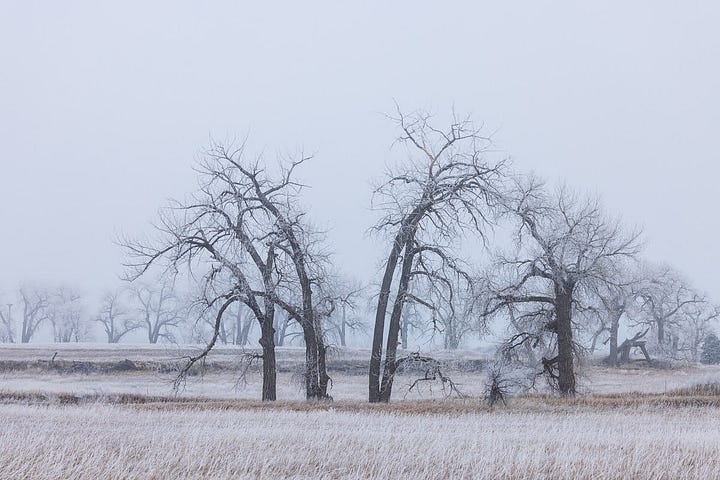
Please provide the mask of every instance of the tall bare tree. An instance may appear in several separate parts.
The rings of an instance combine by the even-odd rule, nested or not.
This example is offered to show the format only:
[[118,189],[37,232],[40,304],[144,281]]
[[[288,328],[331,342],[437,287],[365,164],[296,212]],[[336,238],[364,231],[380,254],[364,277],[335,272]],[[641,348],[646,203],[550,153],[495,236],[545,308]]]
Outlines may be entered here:
[[85,318],[83,312],[82,297],[78,292],[68,287],[62,286],[51,294],[49,304],[49,320],[52,326],[54,341],[58,343],[64,343],[85,341],[90,338],[90,327]]
[[705,299],[698,292],[694,290],[690,283],[680,272],[668,265],[659,265],[647,263],[645,267],[645,279],[638,294],[642,301],[642,309],[646,316],[638,319],[636,323],[649,325],[656,334],[657,345],[669,353],[678,345],[672,340],[673,332],[677,331],[685,319],[685,310],[691,305],[705,303]]
[[333,335],[339,342],[341,347],[345,347],[347,343],[348,332],[364,331],[366,325],[358,315],[359,303],[363,290],[362,286],[356,281],[348,279],[338,275],[326,282],[330,284],[325,292],[327,300],[331,303],[333,308],[327,318],[326,322]]
[[713,327],[716,326],[717,320],[720,316],[720,306],[714,305],[704,296],[702,296],[703,301],[690,304],[684,308],[685,312],[686,320],[681,327],[677,348],[679,352],[686,352],[686,358],[697,363],[700,359],[700,347],[703,343],[706,337],[713,331]]
[[131,264],[137,277],[162,259],[169,261],[171,269],[176,270],[186,266],[195,271],[203,268],[204,301],[209,308],[218,306],[212,337],[203,351],[190,360],[184,371],[209,353],[219,338],[223,316],[233,303],[240,302],[252,311],[260,326],[263,370],[263,400],[276,400],[276,365],[273,323],[277,306],[301,326],[306,346],[306,394],[309,399],[326,398],[328,378],[325,366],[325,348],[319,321],[314,312],[313,290],[321,273],[320,236],[314,233],[304,218],[305,213],[299,205],[299,198],[302,187],[294,178],[295,169],[310,158],[304,157],[281,164],[276,172],[268,170],[261,158],[248,159],[244,153],[245,144],[235,147],[214,143],[205,152],[197,168],[202,188],[187,202],[176,202],[162,213],[159,229],[163,237],[159,245],[152,245],[147,242],[124,242],[134,260]]
[[107,292],[103,295],[98,312],[94,320],[102,326],[107,338],[107,342],[112,344],[119,343],[122,338],[129,333],[142,327],[136,316],[132,314],[127,297],[128,293],[126,289],[118,289],[118,290]]
[[576,314],[584,310],[581,300],[592,294],[598,284],[615,284],[618,265],[639,253],[638,231],[625,231],[620,222],[607,217],[597,200],[584,198],[563,188],[552,194],[548,193],[541,182],[534,177],[518,178],[507,208],[508,216],[515,221],[516,247],[513,253],[500,256],[494,269],[503,274],[488,282],[492,292],[485,310],[487,314],[500,312],[512,318],[515,331],[506,345],[508,349],[540,344],[544,336],[550,335],[555,356],[542,358],[542,371],[551,383],[562,395],[574,395],[576,391],[574,330],[579,319]]
[[180,304],[176,292],[173,278],[163,278],[153,284],[145,283],[136,283],[131,289],[137,303],[137,311],[141,318],[140,325],[145,329],[149,343],[156,344],[160,340],[174,341],[175,337],[174,329],[178,328],[185,319],[184,306]]
[[590,350],[591,354],[596,350],[598,339],[606,335],[603,344],[608,344],[608,356],[605,361],[610,366],[618,366],[618,338],[621,320],[624,316],[627,322],[636,315],[638,308],[637,301],[640,290],[645,280],[642,276],[642,271],[638,267],[637,262],[626,262],[625,266],[621,262],[616,269],[615,277],[613,282],[593,282],[589,289],[591,293],[590,298],[586,302],[589,306],[587,313],[593,319]]
[[15,343],[16,339],[16,333],[13,315],[12,314],[12,303],[0,303],[0,341],[4,343]]
[[[459,118],[454,115],[450,125],[445,131],[433,126],[432,117],[428,112],[416,112],[406,116],[398,109],[392,120],[401,133],[396,142],[407,148],[410,159],[387,173],[375,191],[373,205],[384,214],[373,230],[389,235],[392,239],[378,295],[369,372],[369,402],[388,402],[391,396],[393,380],[400,363],[397,353],[403,307],[409,299],[421,304],[423,300],[412,294],[412,284],[420,280],[431,282],[439,288],[449,287],[446,276],[454,274],[464,275],[457,259],[452,255],[462,231],[471,229],[481,233],[487,221],[491,206],[498,201],[504,168],[504,162],[493,163],[484,158],[491,142],[469,118]],[[392,305],[389,321],[386,316],[392,299]],[[384,334],[387,320],[389,324],[387,338]],[[394,282],[397,288],[393,299],[392,290]],[[383,362],[383,340],[386,340],[385,353]]]
[[41,325],[49,320],[50,316],[50,295],[47,290],[38,288],[23,287],[19,289],[19,295],[21,302],[22,315],[21,322],[21,335],[20,337],[21,343],[29,343]]

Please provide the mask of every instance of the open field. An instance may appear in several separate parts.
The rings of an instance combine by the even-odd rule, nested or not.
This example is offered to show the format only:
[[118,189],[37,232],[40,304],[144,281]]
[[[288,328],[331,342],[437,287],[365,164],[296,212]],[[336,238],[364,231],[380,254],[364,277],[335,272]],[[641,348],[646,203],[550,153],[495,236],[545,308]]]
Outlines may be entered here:
[[[306,404],[292,370],[303,359],[301,350],[282,349],[279,396],[284,399],[271,406],[257,402],[259,377],[250,374],[247,385],[236,388],[236,349],[219,349],[210,360],[207,374],[189,378],[185,391],[174,396],[170,386],[174,374],[167,367],[178,359],[178,349],[159,347],[79,347],[54,346],[0,347],[0,479],[17,479],[338,478],[553,478],[606,479],[615,478],[717,478],[720,467],[720,389],[679,389],[720,380],[718,367],[690,367],[674,370],[584,368],[583,386],[587,393],[569,401],[540,395],[513,398],[507,407],[487,408],[480,397],[484,375],[478,363],[461,363],[454,354],[443,354],[449,369],[469,398],[445,398],[444,392],[427,388],[403,398],[410,375],[398,384],[396,401],[389,405],[365,404],[364,350],[352,350],[336,354],[332,367],[335,403]],[[126,359],[133,363],[133,369],[111,370]],[[466,351],[462,356],[480,362],[483,355]]]
[[386,408],[308,408],[292,403],[271,408],[250,408],[246,405],[202,408],[169,404],[123,405],[94,404],[80,405],[1,405],[0,414],[4,420],[0,431],[0,478],[60,479],[295,478],[484,478],[505,479],[716,478],[720,468],[720,421],[717,407],[603,407],[548,405],[541,404],[467,413],[447,405],[447,413],[425,413],[422,408],[393,410]]

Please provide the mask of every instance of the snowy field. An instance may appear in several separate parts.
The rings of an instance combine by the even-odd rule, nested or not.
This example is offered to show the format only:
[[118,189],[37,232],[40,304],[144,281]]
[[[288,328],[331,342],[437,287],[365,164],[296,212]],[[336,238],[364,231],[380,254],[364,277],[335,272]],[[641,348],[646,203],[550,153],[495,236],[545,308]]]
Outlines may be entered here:
[[[425,387],[404,397],[411,377],[399,379],[394,403],[385,406],[365,404],[366,379],[363,373],[366,351],[352,350],[336,353],[332,404],[305,404],[293,369],[302,359],[302,350],[281,349],[278,397],[284,399],[270,407],[259,402],[259,375],[248,374],[247,385],[237,385],[237,349],[223,347],[210,359],[207,374],[190,378],[184,391],[174,398],[171,386],[173,373],[158,371],[159,366],[169,366],[192,347],[50,346],[0,346],[0,419],[0,479],[54,479],[301,478],[495,478],[504,479],[717,478],[720,467],[720,397],[717,392],[678,392],[695,384],[720,381],[718,367],[690,367],[668,370],[584,368],[581,382],[584,394],[572,401],[535,395],[511,400],[508,406],[489,408],[481,401],[483,373],[458,362],[459,357],[482,360],[481,353],[437,354],[458,370],[448,370],[469,398],[447,398],[441,390]],[[103,366],[101,370],[128,359],[138,368],[130,371],[88,371],[88,364]],[[47,367],[52,357],[55,371]]]

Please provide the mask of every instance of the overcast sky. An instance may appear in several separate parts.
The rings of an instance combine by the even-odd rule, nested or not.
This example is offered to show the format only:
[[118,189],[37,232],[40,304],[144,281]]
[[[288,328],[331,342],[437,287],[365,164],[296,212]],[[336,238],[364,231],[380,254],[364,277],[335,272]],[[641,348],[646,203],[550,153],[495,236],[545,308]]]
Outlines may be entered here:
[[395,131],[380,113],[392,111],[394,98],[407,110],[422,107],[445,113],[452,106],[486,123],[502,153],[513,158],[517,167],[603,196],[609,210],[645,227],[648,258],[672,263],[720,300],[717,194],[720,120],[720,3],[708,1],[561,2],[324,2],[36,2],[7,0],[0,5],[0,282],[7,288],[25,280],[66,281],[90,292],[113,285],[120,271],[121,252],[112,240],[117,233],[142,234],[166,198],[181,197],[196,186],[190,164],[210,137],[242,136],[249,132],[252,148],[269,154],[302,148],[317,155],[301,176],[312,187],[307,196],[314,220],[329,229],[338,264],[352,274],[368,280],[385,248],[379,249],[365,234],[375,215],[370,211],[370,181],[395,154],[389,150]]

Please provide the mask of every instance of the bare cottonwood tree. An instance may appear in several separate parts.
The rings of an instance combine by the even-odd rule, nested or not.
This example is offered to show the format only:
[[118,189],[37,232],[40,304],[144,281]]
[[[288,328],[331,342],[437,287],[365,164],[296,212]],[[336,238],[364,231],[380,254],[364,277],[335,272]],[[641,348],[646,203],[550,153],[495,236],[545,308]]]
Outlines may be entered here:
[[333,308],[327,318],[326,323],[333,335],[339,342],[341,347],[347,346],[347,337],[349,332],[360,331],[365,331],[366,325],[358,315],[359,302],[362,295],[363,289],[359,282],[338,276],[326,282],[329,283],[326,294],[327,301],[331,303]]
[[48,317],[52,327],[54,341],[58,343],[78,342],[90,339],[90,327],[83,315],[83,310],[82,299],[79,293],[71,288],[67,287],[60,287],[50,296]]
[[482,304],[474,287],[474,282],[464,282],[462,276],[449,279],[453,283],[452,288],[446,289],[450,295],[446,298],[436,296],[445,292],[431,289],[427,294],[427,298],[431,299],[435,308],[432,313],[432,321],[433,333],[437,332],[442,335],[443,348],[447,350],[457,350],[460,346],[461,342],[469,333],[474,332],[481,333],[483,325],[478,320],[479,314],[477,310]]
[[107,342],[112,344],[119,343],[122,338],[129,333],[142,327],[142,325],[131,311],[127,297],[129,293],[126,289],[119,289],[114,291],[106,292],[101,299],[99,310],[94,320],[102,326],[106,336]]
[[19,296],[21,303],[20,307],[22,311],[21,324],[21,333],[20,337],[21,343],[29,343],[41,325],[50,319],[50,295],[47,290],[38,288],[23,287],[19,289]]
[[16,339],[16,333],[13,315],[12,314],[12,303],[0,303],[0,341],[4,343],[15,343]]
[[714,305],[704,296],[702,296],[702,302],[695,302],[684,307],[686,320],[681,327],[678,345],[678,350],[682,352],[688,352],[688,358],[694,362],[700,361],[700,347],[708,335],[712,333],[720,315],[720,306]]
[[180,326],[184,320],[184,309],[178,300],[175,290],[174,279],[163,278],[153,284],[145,283],[137,283],[132,286],[131,290],[135,298],[138,313],[141,319],[140,326],[145,329],[149,343],[155,344],[162,339],[173,342],[175,338],[174,330]]
[[693,289],[688,280],[679,272],[668,265],[658,265],[647,263],[643,266],[645,270],[645,279],[638,293],[639,297],[642,301],[642,311],[645,315],[637,319],[636,324],[650,326],[656,335],[658,347],[666,353],[671,355],[677,347],[677,332],[686,318],[685,311],[691,305],[705,303],[705,299]]
[[[491,294],[485,313],[503,313],[513,319],[514,333],[506,345],[507,350],[524,346],[549,345],[555,356],[542,358],[542,370],[552,385],[563,395],[574,395],[576,391],[574,330],[578,319],[576,314],[583,311],[582,298],[591,295],[598,284],[615,284],[619,265],[639,253],[638,232],[626,232],[619,221],[608,219],[597,200],[584,198],[563,188],[549,195],[540,181],[533,177],[519,178],[507,204],[508,215],[514,220],[516,235],[516,249],[511,255],[500,255],[494,269],[503,274],[489,279]],[[551,340],[543,343],[543,337],[550,335]]]
[[193,272],[202,272],[204,291],[203,300],[208,308],[216,308],[217,313],[212,337],[200,354],[191,358],[183,372],[207,356],[218,340],[225,312],[236,302],[241,302],[252,311],[260,326],[263,370],[263,400],[276,400],[276,365],[273,323],[277,306],[301,326],[306,346],[306,394],[309,399],[326,398],[328,379],[325,366],[325,348],[318,318],[314,315],[313,290],[320,272],[319,238],[304,219],[305,213],[299,206],[299,198],[302,187],[294,178],[295,169],[310,158],[304,156],[280,165],[276,172],[268,170],[261,158],[250,160],[244,153],[245,144],[236,147],[214,143],[205,151],[197,168],[201,184],[200,190],[187,202],[176,202],[162,213],[159,229],[163,239],[155,246],[147,242],[124,242],[134,260],[135,276],[141,275],[154,263],[166,259],[174,271],[187,266]]
[[637,301],[640,289],[644,281],[641,270],[637,268],[637,262],[619,262],[613,282],[592,282],[589,288],[590,296],[585,303],[589,305],[587,313],[592,320],[592,330],[590,352],[595,352],[600,337],[606,337],[602,344],[608,344],[608,355],[604,362],[611,366],[618,366],[618,337],[621,320],[624,316],[628,320],[637,313]]
[[[373,230],[390,235],[392,242],[386,261],[377,301],[369,374],[369,402],[386,402],[390,399],[394,375],[398,368],[397,347],[400,334],[403,308],[408,299],[423,305],[423,300],[412,294],[412,284],[421,279],[442,288],[448,286],[447,275],[463,274],[452,254],[463,231],[469,228],[481,233],[488,219],[489,207],[497,202],[505,164],[491,162],[484,158],[491,142],[469,118],[459,118],[454,115],[450,125],[445,131],[433,126],[431,114],[422,111],[405,116],[398,107],[396,116],[390,118],[401,132],[396,142],[407,147],[410,158],[396,169],[388,171],[374,193],[373,206],[384,214]],[[386,320],[389,324],[387,338],[384,336]],[[386,316],[392,299],[392,305],[389,321]],[[385,354],[383,359],[383,340],[386,340]],[[396,287],[394,298],[391,291],[394,283]]]

